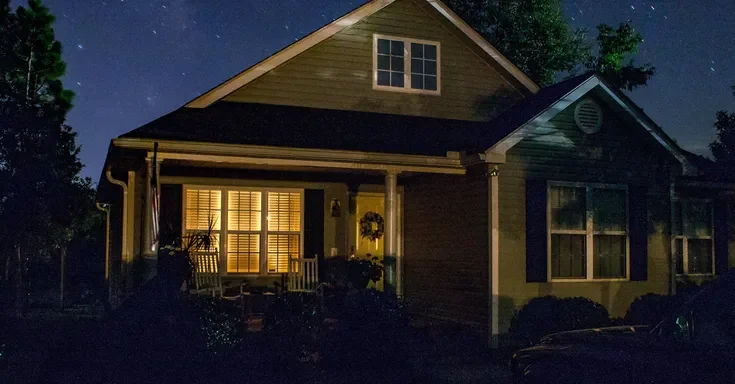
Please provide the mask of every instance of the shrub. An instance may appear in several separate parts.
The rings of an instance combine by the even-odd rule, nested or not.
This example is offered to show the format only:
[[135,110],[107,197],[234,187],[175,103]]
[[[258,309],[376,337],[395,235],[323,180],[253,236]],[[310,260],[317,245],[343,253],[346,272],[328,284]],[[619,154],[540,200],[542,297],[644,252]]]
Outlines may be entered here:
[[192,295],[187,298],[187,313],[192,315],[192,320],[197,328],[197,333],[203,343],[206,350],[216,354],[225,353],[231,351],[241,345],[244,336],[245,326],[239,305],[235,302],[213,297]]
[[662,318],[676,309],[683,303],[684,295],[679,296],[661,295],[649,293],[635,299],[631,304],[625,315],[624,320],[625,324],[632,325],[643,325],[654,326],[663,319]]
[[361,259],[357,258],[347,259],[334,257],[325,260],[325,268],[326,282],[335,287],[361,289],[366,288],[370,281],[377,282],[381,280],[384,268],[382,264],[379,262],[377,256],[370,259]]
[[318,295],[294,292],[288,292],[281,295],[266,308],[264,320],[264,331],[278,349],[277,353],[283,358],[288,359],[301,358],[318,352],[318,346],[323,330],[323,316]]
[[551,296],[546,296],[532,299],[516,313],[511,321],[510,332],[518,341],[524,344],[531,343],[536,343],[544,336],[557,332],[582,329],[608,326],[610,322],[608,311],[600,304],[583,297],[567,298],[559,298]]

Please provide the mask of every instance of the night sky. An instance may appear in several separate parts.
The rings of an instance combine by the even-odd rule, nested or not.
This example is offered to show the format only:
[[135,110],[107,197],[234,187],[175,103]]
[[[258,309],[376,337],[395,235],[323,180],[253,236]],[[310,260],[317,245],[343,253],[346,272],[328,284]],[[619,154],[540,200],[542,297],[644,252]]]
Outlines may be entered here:
[[[96,180],[99,176],[110,139],[135,128],[176,108],[305,35],[362,4],[363,0],[44,0],[57,17],[55,25],[56,35],[64,47],[64,59],[68,65],[65,85],[77,93],[75,107],[69,115],[69,122],[79,134],[78,143],[82,145],[81,160],[87,165],[82,174]],[[735,103],[730,86],[735,83],[735,0],[665,0],[657,2],[605,0],[565,0],[565,11],[572,25],[589,29],[592,37],[596,25],[602,22],[615,25],[623,20],[632,20],[645,39],[637,61],[654,63],[658,72],[647,87],[633,92],[630,97],[685,148],[709,156],[707,146],[714,136],[713,124],[715,111],[722,109],[735,111]],[[22,5],[23,1],[13,0],[13,6]]]

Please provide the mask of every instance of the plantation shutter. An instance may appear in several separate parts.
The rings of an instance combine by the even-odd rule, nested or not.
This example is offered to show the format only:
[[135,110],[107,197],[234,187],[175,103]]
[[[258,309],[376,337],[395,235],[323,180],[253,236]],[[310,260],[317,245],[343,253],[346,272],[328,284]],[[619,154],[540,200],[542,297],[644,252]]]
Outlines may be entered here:
[[260,249],[262,214],[262,192],[258,191],[235,190],[228,192],[227,255],[227,273],[258,273],[260,269]]
[[268,214],[267,221],[267,269],[269,273],[288,273],[288,258],[300,258],[299,254],[301,242],[301,214],[302,196],[300,192],[267,192],[267,210]]
[[648,230],[647,199],[647,188],[643,186],[630,186],[628,199],[629,201],[629,230],[630,252],[630,281],[647,281],[647,270]]
[[176,184],[162,184],[160,192],[160,213],[159,220],[160,236],[161,240],[160,245],[161,247],[172,244],[182,233],[182,222],[183,190],[182,185]]
[[548,236],[547,233],[547,186],[545,180],[526,180],[526,278],[527,282],[546,282],[548,274],[547,249]]
[[728,244],[729,240],[728,210],[727,201],[718,198],[714,203],[714,215],[713,219],[714,229],[714,246],[715,268],[715,274],[723,274],[728,270],[729,266]]
[[[324,190],[319,190],[312,189],[305,190],[304,203],[304,254],[305,258],[311,258],[317,255],[318,263],[321,264],[324,258],[324,225],[325,205]],[[322,273],[321,267],[318,272]]]

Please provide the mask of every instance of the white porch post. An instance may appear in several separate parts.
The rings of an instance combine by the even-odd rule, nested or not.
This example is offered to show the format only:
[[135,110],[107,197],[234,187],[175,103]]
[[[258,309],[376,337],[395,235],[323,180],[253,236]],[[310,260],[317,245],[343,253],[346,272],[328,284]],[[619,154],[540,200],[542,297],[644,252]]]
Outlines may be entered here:
[[386,292],[396,293],[399,284],[397,272],[397,267],[398,263],[397,256],[398,214],[397,179],[399,172],[395,170],[388,170],[385,176],[385,212],[386,216],[385,221],[384,260],[386,268],[384,274],[384,284]]

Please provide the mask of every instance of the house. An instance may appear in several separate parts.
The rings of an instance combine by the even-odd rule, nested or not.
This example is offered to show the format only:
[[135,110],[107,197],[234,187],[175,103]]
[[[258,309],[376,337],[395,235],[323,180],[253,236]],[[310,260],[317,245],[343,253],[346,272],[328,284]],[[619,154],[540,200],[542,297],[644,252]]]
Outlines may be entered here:
[[[683,279],[707,279],[731,266],[729,229],[733,185],[718,180],[706,161],[685,151],[628,98],[592,72],[541,89],[439,0],[373,0],[241,73],[171,113],[112,140],[99,186],[98,200],[109,207],[109,261],[111,281],[129,281],[135,262],[155,267],[156,253],[151,228],[158,224],[163,245],[167,235],[205,228],[213,222],[223,279],[245,279],[252,285],[270,285],[288,271],[289,260],[354,255],[378,255],[388,261],[384,287],[408,299],[415,314],[465,324],[483,331],[493,343],[508,329],[512,312],[537,295],[584,296],[603,304],[615,316],[622,316],[633,299],[648,292],[668,293]],[[359,223],[368,211],[384,217],[385,234],[373,242],[360,236]],[[160,191],[160,223],[152,222],[152,190]]]

